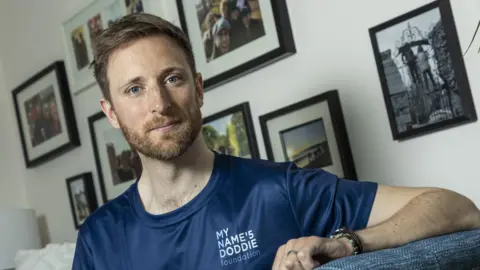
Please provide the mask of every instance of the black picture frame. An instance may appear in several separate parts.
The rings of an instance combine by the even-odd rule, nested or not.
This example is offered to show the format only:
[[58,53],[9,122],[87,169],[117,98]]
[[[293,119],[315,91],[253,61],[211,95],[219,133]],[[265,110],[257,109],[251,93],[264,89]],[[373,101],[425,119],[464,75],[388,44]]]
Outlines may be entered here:
[[[439,0],[427,4],[375,26],[369,29],[369,32],[388,116],[393,139],[399,141],[416,137],[477,121],[477,116],[459,42],[453,14],[449,0]],[[385,33],[392,34],[406,24],[407,28],[403,29],[399,38],[390,41]],[[418,56],[421,47],[422,57]]]
[[[290,21],[286,0],[259,0],[257,1],[268,2],[271,7],[272,15],[274,19],[274,27],[276,31],[278,46],[269,50],[266,52],[260,53],[252,58],[230,68],[227,68],[217,74],[210,77],[205,75],[205,69],[199,69],[204,75],[204,91],[209,91],[214,88],[243,76],[292,55],[296,53],[296,47]],[[195,27],[189,27],[185,13],[185,6],[184,1],[190,2],[195,5],[194,1],[184,0],[177,0],[177,6],[181,27],[184,32],[190,39],[194,48],[194,54],[196,57],[205,53],[201,50],[195,50],[195,39],[192,39],[192,33],[200,30],[197,24]],[[197,57],[197,68],[201,62]],[[247,57],[236,57],[243,60]],[[189,18],[195,21],[199,18]]]
[[[66,184],[70,205],[73,220],[75,228],[79,229],[88,216],[92,213],[98,208],[98,204],[94,185],[93,180],[93,176],[91,172],[86,172],[70,177],[66,179]],[[83,194],[79,194],[78,197],[73,194],[73,185],[75,185],[75,188],[83,191]],[[79,202],[83,199],[86,201]]]
[[[248,150],[250,155],[244,156],[253,159],[259,159],[260,157],[258,145],[256,138],[255,131],[251,114],[249,102],[243,102],[229,108],[203,118],[202,132],[206,132],[205,131],[205,126],[211,123],[225,118],[232,115],[238,114],[242,116],[245,132],[244,136],[246,137],[248,145]],[[209,145],[208,140],[208,136],[204,133],[204,138],[207,142],[207,146]],[[236,156],[240,156],[235,153],[223,152],[224,154],[228,154]],[[214,147],[208,147],[212,150],[219,152],[217,149],[211,149]]]
[[95,163],[97,171],[97,176],[99,181],[101,192],[101,196],[104,203],[108,202],[111,199],[108,199],[103,172],[102,166],[102,162],[99,155],[99,147],[96,138],[97,136],[94,125],[96,122],[103,119],[106,120],[106,115],[102,112],[104,111],[100,111],[87,118],[88,123],[91,140],[92,145],[92,149],[94,154]]
[[18,127],[20,134],[24,159],[27,168],[31,168],[37,166],[81,145],[77,127],[76,119],[69,88],[66,71],[63,61],[55,61],[31,77],[12,91],[12,95]]
[[[122,193],[135,181],[140,177],[142,170],[141,163],[137,154],[126,140],[120,129],[116,129],[111,125],[103,111],[100,111],[88,117],[88,124],[97,173],[103,202],[106,203],[113,199]],[[130,169],[130,173],[120,175],[117,171],[118,167],[112,164],[114,158],[121,159],[125,156],[118,157],[126,151],[134,156],[134,161],[131,165]]]
[[[334,89],[297,102],[260,116],[259,119],[267,155],[267,159],[273,161],[278,162],[289,161],[282,157],[285,153],[282,145],[280,133],[309,124],[322,119],[324,127],[325,139],[329,145],[329,152],[332,157],[333,165],[331,172],[342,178],[353,180],[358,180],[344,119],[338,90]],[[277,145],[278,149],[274,149],[272,145]],[[329,171],[328,167],[323,169]]]

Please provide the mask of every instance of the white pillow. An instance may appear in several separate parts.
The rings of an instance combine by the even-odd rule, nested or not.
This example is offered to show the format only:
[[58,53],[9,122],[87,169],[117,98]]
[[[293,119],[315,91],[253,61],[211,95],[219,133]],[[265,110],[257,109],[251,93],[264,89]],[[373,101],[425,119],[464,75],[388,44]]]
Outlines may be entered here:
[[65,243],[63,244],[48,244],[45,248],[41,249],[33,250],[22,250],[17,253],[15,258],[16,266],[15,270],[71,270],[72,266],[75,249],[75,244],[69,243]]

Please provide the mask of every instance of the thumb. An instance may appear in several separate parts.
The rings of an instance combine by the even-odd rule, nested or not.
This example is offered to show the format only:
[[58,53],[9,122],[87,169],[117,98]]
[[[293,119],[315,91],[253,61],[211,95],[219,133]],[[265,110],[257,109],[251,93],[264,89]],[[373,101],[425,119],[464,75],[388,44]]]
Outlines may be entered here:
[[298,251],[297,258],[301,264],[304,269],[312,269],[324,263],[324,261],[322,258],[318,258],[318,255],[323,254],[326,249],[325,242],[329,239],[313,236],[305,238],[302,248]]
[[325,239],[324,243],[321,248],[321,250],[317,250],[317,254],[312,254],[315,255],[323,255],[327,256],[332,259],[336,259],[345,257],[350,255],[353,254],[353,248],[350,244],[346,238],[328,238],[330,239]]

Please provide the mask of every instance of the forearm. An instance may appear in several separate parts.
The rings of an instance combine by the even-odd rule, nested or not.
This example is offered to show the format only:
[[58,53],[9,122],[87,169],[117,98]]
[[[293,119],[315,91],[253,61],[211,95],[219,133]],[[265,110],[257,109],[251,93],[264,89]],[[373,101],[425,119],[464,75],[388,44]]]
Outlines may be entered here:
[[359,237],[362,242],[365,252],[375,251],[380,249],[391,248],[406,244],[412,241],[440,235],[458,231],[480,228],[480,213],[476,206],[467,198],[454,192],[440,189],[426,192],[418,196],[413,199],[399,211],[387,220],[379,224],[357,232]]

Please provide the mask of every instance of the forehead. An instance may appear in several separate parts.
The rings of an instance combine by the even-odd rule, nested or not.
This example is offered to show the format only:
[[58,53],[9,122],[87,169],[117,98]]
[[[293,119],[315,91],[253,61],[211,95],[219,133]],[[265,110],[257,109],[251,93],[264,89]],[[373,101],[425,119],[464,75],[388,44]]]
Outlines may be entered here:
[[229,30],[225,28],[223,28],[219,30],[218,34],[220,35],[224,35],[229,33]]
[[[153,36],[139,39],[131,42],[114,51],[109,58],[108,63],[107,75],[109,79],[123,79],[127,80],[132,77],[137,76],[147,76],[149,72],[158,72],[163,68],[172,66],[185,67],[188,65],[187,56],[181,47],[172,38],[165,36]],[[113,86],[114,80],[109,83]]]

